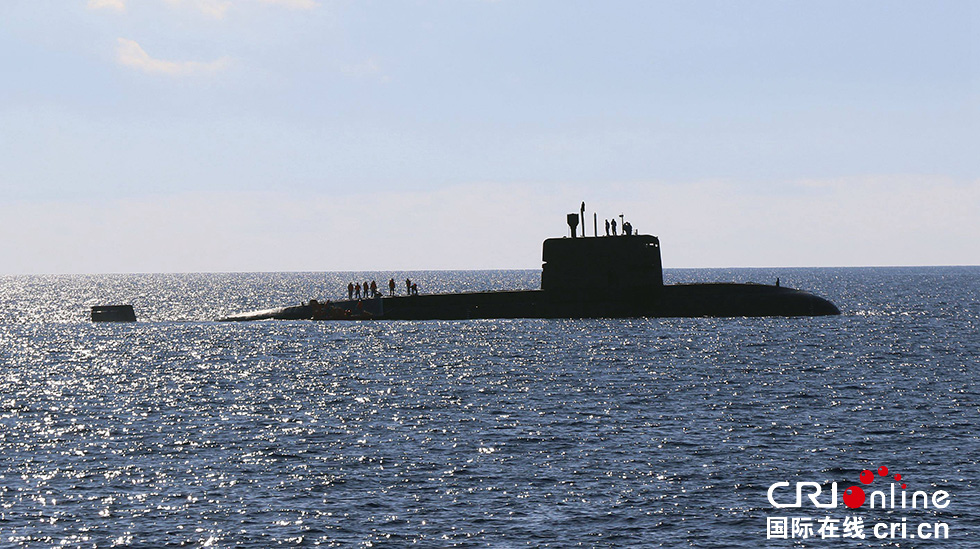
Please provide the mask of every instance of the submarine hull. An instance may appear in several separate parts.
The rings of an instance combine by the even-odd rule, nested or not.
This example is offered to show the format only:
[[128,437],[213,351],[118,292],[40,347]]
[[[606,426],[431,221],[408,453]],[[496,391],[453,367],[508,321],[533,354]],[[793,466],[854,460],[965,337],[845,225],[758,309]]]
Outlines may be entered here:
[[551,238],[543,242],[541,290],[528,290],[379,297],[358,301],[351,300],[329,303],[329,315],[323,315],[324,306],[314,301],[307,305],[239,314],[221,320],[298,319],[351,319],[374,318],[396,320],[437,320],[516,318],[617,318],[640,317],[733,317],[837,315],[841,313],[831,302],[807,292],[790,288],[757,284],[717,283],[664,285],[660,241],[653,235],[627,235],[615,237]]
[[[370,318],[390,320],[443,320],[521,318],[618,318],[641,317],[734,317],[839,315],[839,309],[829,301],[807,292],[790,288],[753,284],[718,283],[666,285],[649,292],[639,292],[624,296],[600,296],[531,290],[441,294],[376,298],[363,301],[335,301],[331,306],[351,311],[368,311]],[[240,314],[220,319],[226,321],[240,321],[270,319],[296,320],[317,318],[314,309],[309,304]]]
[[639,293],[619,298],[553,295],[541,290],[434,295],[385,298],[383,302],[384,312],[378,318],[406,320],[503,318],[617,318],[640,317],[735,317],[840,315],[839,309],[829,301],[807,292],[790,288],[751,284],[723,284],[706,284],[665,285],[656,292]]

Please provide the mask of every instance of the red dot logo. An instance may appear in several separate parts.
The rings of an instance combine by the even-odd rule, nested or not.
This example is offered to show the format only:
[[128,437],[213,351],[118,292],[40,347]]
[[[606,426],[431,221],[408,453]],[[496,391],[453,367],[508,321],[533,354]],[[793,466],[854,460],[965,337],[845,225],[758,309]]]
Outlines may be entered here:
[[[866,496],[864,490],[859,486],[853,486],[846,489],[842,498],[846,506],[852,509],[856,509],[864,504],[866,500]],[[870,485],[876,477],[874,472],[868,468],[860,472],[859,479],[860,483],[864,485]],[[876,471],[878,476],[887,480],[889,474],[889,470],[887,466],[879,466]],[[906,489],[907,485],[902,483],[903,475],[897,473],[893,475],[894,481],[899,483],[902,489]]]
[[853,486],[844,490],[844,494],[842,498],[844,503],[848,508],[855,509],[864,504],[866,497],[864,492],[859,486]]

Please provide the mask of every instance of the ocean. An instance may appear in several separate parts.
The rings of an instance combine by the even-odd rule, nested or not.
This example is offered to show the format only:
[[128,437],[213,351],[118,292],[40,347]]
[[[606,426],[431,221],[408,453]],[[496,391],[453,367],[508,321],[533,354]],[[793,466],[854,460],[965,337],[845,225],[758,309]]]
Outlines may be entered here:
[[[742,318],[313,322],[309,321],[213,322],[224,314],[344,296],[348,281],[417,281],[421,292],[537,288],[539,271],[476,271],[48,276],[0,276],[0,547],[306,547],[976,547],[980,532],[980,266],[916,268],[705,269],[666,270],[667,282],[718,281],[780,283],[828,298],[843,310],[838,318]],[[90,305],[133,303],[140,321],[134,324],[91,324]],[[845,503],[853,486],[862,488],[868,502],[853,509]]]

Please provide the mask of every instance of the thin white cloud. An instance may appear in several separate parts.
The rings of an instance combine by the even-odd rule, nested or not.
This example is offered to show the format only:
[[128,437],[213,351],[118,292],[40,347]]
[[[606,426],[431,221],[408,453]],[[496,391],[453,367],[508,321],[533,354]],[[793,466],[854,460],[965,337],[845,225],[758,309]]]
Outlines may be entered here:
[[165,0],[166,3],[175,7],[182,7],[186,6],[199,11],[204,14],[218,19],[223,18],[233,3],[229,0]]
[[258,0],[260,3],[274,5],[278,5],[292,9],[301,9],[299,10],[313,9],[319,5],[315,0]]
[[102,9],[113,10],[121,12],[125,11],[126,7],[126,0],[88,0],[87,5],[88,9]]
[[[205,15],[219,19],[223,18],[233,6],[241,6],[244,2],[240,1],[224,0],[163,0],[169,5],[176,8],[187,8],[195,10]],[[285,8],[299,10],[307,10],[316,8],[319,4],[314,0],[251,0],[262,4],[276,6],[280,6]],[[92,0],[95,1],[124,1],[122,0]]]
[[219,71],[227,67],[230,61],[226,56],[210,62],[188,61],[171,61],[153,58],[135,41],[119,37],[117,49],[117,60],[121,65],[148,73],[155,74],[163,74],[173,76],[181,76],[193,74],[207,74]]
[[[296,10],[312,10],[319,6],[319,2],[314,0],[182,0],[162,0],[165,4],[177,9],[190,9],[216,19],[222,19],[233,6],[239,6],[249,1],[263,5],[276,6]],[[87,0],[87,8],[93,10],[109,10],[121,12],[126,11],[128,0]]]
[[[587,200],[587,217],[597,211],[599,221],[622,213],[642,233],[661,236],[665,267],[936,265],[980,265],[980,216],[980,179],[969,181],[919,176],[893,176],[785,183],[767,191],[736,182],[707,181],[691,184],[646,182],[606,185],[473,184],[434,190],[379,191],[357,194],[199,192],[135,197],[102,203],[61,200],[34,203],[0,202],[0,258],[0,273],[43,273],[473,269],[540,268],[541,240],[566,234],[565,213]],[[337,234],[356,234],[357,238],[336,238]]]
[[341,69],[344,73],[356,78],[371,78],[384,83],[390,82],[391,78],[384,72],[382,67],[378,60],[372,57],[367,59],[360,63],[341,66]]

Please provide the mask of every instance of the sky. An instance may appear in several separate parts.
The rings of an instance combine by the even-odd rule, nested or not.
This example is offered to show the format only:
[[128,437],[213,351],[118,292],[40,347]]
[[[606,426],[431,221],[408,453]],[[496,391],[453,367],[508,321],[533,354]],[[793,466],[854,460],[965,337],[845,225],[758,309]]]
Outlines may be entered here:
[[624,215],[640,233],[660,236],[665,267],[980,265],[980,3],[969,1],[843,1],[313,0],[2,0],[0,15],[0,274],[380,270],[541,268],[541,240],[566,234],[565,217],[586,201],[588,222]]

